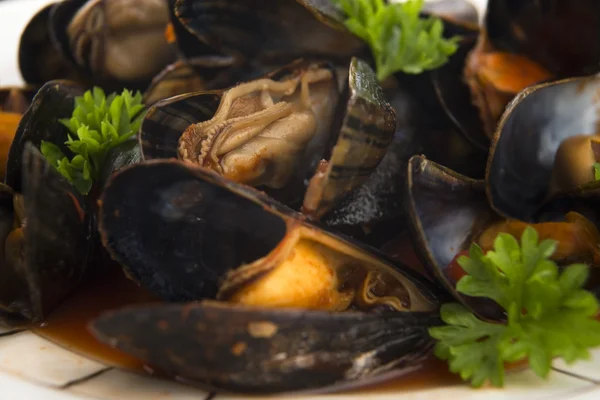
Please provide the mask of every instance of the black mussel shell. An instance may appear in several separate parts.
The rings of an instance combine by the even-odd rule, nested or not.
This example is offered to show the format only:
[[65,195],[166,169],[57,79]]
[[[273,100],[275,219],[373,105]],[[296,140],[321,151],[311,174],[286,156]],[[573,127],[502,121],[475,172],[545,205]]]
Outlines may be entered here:
[[483,151],[487,151],[489,147],[490,141],[485,132],[483,122],[481,119],[479,111],[473,103],[470,90],[464,79],[464,72],[466,60],[469,54],[473,50],[475,43],[475,37],[463,39],[456,53],[450,57],[449,62],[443,66],[431,72],[432,83],[440,103],[447,115],[461,133],[475,146]]
[[[336,242],[336,246],[357,249],[355,245],[305,222],[302,215],[273,200],[262,192],[230,181],[209,170],[174,160],[154,160],[125,168],[111,177],[101,197],[100,227],[103,243],[114,259],[122,265],[130,277],[162,298],[172,301],[183,301],[214,298],[225,276],[240,266],[268,259],[294,226],[309,226],[315,235]],[[401,272],[422,295],[430,299],[439,295],[428,284],[409,269],[404,268]],[[370,257],[372,250],[360,249],[361,254]],[[220,296],[228,296],[222,286]],[[426,304],[429,300],[413,305]]]
[[496,304],[481,298],[471,298],[458,293],[455,288],[457,282],[449,270],[457,255],[469,249],[476,234],[481,233],[484,228],[500,218],[490,207],[485,196],[484,181],[471,179],[426,159],[422,156],[414,156],[409,160],[407,180],[406,203],[409,226],[415,248],[423,264],[436,279],[440,283],[461,302],[479,315],[491,319],[497,319],[502,317],[501,311]]
[[201,41],[184,26],[175,14],[176,4],[178,0],[168,0],[169,15],[169,19],[174,39],[177,45],[178,57],[180,59],[187,60],[208,55],[217,55],[216,51],[205,42]]
[[177,152],[179,139],[184,131],[192,124],[208,120],[213,116],[220,102],[222,91],[215,90],[198,93],[188,93],[158,101],[150,107],[141,125],[139,137],[144,160],[177,158]]
[[78,84],[68,81],[51,81],[44,84],[32,100],[32,104],[23,116],[19,125],[14,139],[9,150],[6,174],[6,183],[17,192],[21,192],[22,176],[22,158],[26,143],[30,142],[39,149],[42,140],[52,142],[66,152],[66,147],[64,143],[67,139],[67,128],[58,121],[62,118],[70,118],[74,107],[75,97],[83,94],[83,90]]
[[[18,254],[12,257],[14,263],[8,263],[6,257],[2,262],[2,283],[0,298],[3,303],[0,308],[0,320],[11,325],[27,322],[40,322],[76,288],[88,271],[88,255],[90,251],[91,226],[85,203],[82,198],[65,179],[46,162],[44,158],[34,146],[26,144],[22,161],[22,193],[26,224],[23,228],[21,239],[8,242],[4,236],[3,247],[6,242],[6,250]],[[4,208],[4,213],[10,209]]]
[[392,142],[380,164],[361,186],[348,193],[321,221],[327,225],[364,241],[371,241],[370,235],[381,236],[381,229],[385,229],[388,238],[400,232],[388,230],[392,221],[400,221],[396,226],[400,227],[405,216],[403,205],[406,177],[406,166],[409,159],[416,154],[424,154],[429,159],[467,176],[478,179],[484,177],[487,158],[487,149],[477,146],[456,128],[437,96],[431,71],[418,75],[397,74],[394,87],[386,89],[385,94],[395,110],[396,118],[396,129]]
[[232,65],[233,60],[229,57],[222,57],[216,56],[185,60],[180,60],[168,66],[155,77],[143,96],[143,103],[147,106],[154,105],[156,102],[182,94],[197,92],[205,90],[221,89],[235,84],[235,71]]
[[590,39],[600,36],[600,2],[593,0],[573,0],[569,1],[551,0],[488,0],[485,23],[490,41],[497,50],[510,52],[526,55],[559,77],[566,77],[591,74],[600,70],[600,42]]
[[[499,124],[493,140],[486,176],[487,193],[491,206],[499,213],[504,216],[529,222],[537,220],[542,207],[552,195],[553,172],[557,151],[563,142],[567,139],[582,135],[592,136],[597,135],[600,124],[598,90],[600,90],[600,79],[595,76],[590,77],[576,78],[539,85],[526,89],[510,103]],[[592,165],[590,165],[590,181],[593,181]],[[579,157],[572,162],[581,161]]]
[[353,58],[350,64],[348,82],[344,95],[345,101],[339,101],[336,119],[331,131],[338,134],[330,136],[329,149],[323,158],[327,160],[326,171],[320,171],[316,164],[309,165],[309,171],[317,171],[313,176],[304,199],[303,212],[309,212],[314,218],[319,218],[337,205],[348,192],[363,185],[383,160],[392,142],[396,125],[395,111],[387,101],[373,70],[363,61]]
[[329,59],[336,58],[345,63],[351,56],[359,54],[366,49],[362,42],[346,31],[334,16],[339,16],[339,12],[329,1],[304,1],[284,0],[275,2],[267,0],[250,0],[242,2],[226,0],[208,2],[200,0],[183,0],[176,3],[175,14],[184,26],[201,41],[223,54],[235,57],[244,63],[250,61],[258,64],[275,62],[281,65],[300,57],[325,57]]
[[84,80],[83,76],[74,65],[69,62],[59,48],[55,46],[50,33],[50,20],[52,11],[57,3],[52,3],[43,8],[30,20],[22,34],[20,39],[19,50],[19,67],[24,80],[30,84],[40,86],[48,81],[59,78],[80,81]]
[[259,309],[207,301],[198,304],[133,307],[105,314],[92,323],[91,330],[99,340],[140,359],[181,381],[216,390],[249,393],[272,393],[306,391],[330,392],[353,388],[395,378],[416,370],[430,354],[433,343],[427,332],[427,328],[441,323],[433,313],[394,313],[372,314],[352,312],[336,314],[314,311]]

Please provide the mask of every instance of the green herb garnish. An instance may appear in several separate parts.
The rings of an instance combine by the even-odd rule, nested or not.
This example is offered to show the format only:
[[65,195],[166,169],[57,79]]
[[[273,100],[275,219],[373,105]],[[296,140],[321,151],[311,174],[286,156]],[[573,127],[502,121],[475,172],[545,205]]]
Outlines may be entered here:
[[594,176],[596,181],[600,180],[600,163],[596,162],[593,166],[594,172]]
[[438,340],[435,350],[436,356],[449,362],[450,370],[477,387],[488,381],[494,386],[503,387],[505,362],[515,362],[527,359],[531,368],[539,377],[546,377],[550,371],[552,358],[561,357],[570,364],[580,359],[590,359],[588,349],[600,345],[600,321],[595,319],[599,309],[598,301],[594,295],[582,288],[588,277],[588,267],[583,264],[570,265],[560,274],[556,263],[549,259],[556,249],[556,241],[545,240],[538,244],[538,234],[534,228],[527,227],[522,236],[520,245],[512,235],[500,233],[494,243],[494,250],[484,254],[480,247],[474,243],[470,248],[469,257],[463,256],[458,259],[458,264],[468,273],[457,283],[457,290],[465,295],[492,298],[506,311],[509,321],[505,324],[495,324],[482,321],[462,305],[456,303],[444,304],[441,311],[442,320],[448,325],[429,329],[430,335]]
[[136,135],[145,114],[141,95],[138,91],[133,97],[132,92],[125,89],[121,95],[114,93],[106,97],[102,89],[95,87],[90,91],[86,91],[83,96],[75,98],[75,107],[71,119],[61,119],[60,122],[68,128],[70,133],[65,144],[74,155],[70,160],[59,147],[50,142],[42,141],[41,146],[41,151],[48,161],[83,194],[87,194],[90,190],[94,181],[100,178],[103,164],[109,151]]
[[399,71],[410,74],[419,74],[426,70],[430,70],[438,68],[447,62],[449,56],[455,53],[458,48],[458,36],[447,40],[442,36],[444,27],[442,21],[436,17],[420,18],[420,12],[425,0],[409,0],[403,3],[395,3],[389,4],[384,0],[331,0],[345,12],[347,18],[344,22],[345,26],[354,34],[368,43],[375,59],[378,79],[382,81],[391,75]]

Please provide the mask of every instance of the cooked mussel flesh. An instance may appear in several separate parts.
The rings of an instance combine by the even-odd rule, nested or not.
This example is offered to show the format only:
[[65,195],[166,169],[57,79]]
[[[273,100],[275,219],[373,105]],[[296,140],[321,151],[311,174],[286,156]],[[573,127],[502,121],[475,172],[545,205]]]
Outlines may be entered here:
[[288,183],[298,168],[298,163],[305,153],[305,149],[312,140],[323,141],[322,137],[328,134],[337,96],[335,79],[331,70],[310,65],[295,76],[279,81],[260,79],[239,85],[224,92],[217,110],[210,120],[192,125],[184,132],[179,140],[178,154],[180,159],[198,164],[217,171],[229,179],[254,186],[264,186],[280,189]]

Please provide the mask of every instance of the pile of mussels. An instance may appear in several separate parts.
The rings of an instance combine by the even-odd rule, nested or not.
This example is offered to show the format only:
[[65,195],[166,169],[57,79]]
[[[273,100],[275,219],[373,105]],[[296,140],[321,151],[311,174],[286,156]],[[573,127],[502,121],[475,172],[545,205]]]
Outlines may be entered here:
[[[17,118],[16,137],[2,140],[5,181],[0,187],[0,320],[4,325],[23,326],[41,321],[112,257],[132,280],[165,302],[121,309],[95,320],[91,329],[98,338],[183,381],[223,390],[250,392],[337,390],[401,375],[418,367],[431,353],[434,343],[427,329],[440,323],[438,306],[454,297],[483,318],[499,318],[493,305],[457,294],[449,265],[474,241],[487,250],[498,232],[521,233],[526,224],[535,224],[541,237],[560,240],[554,258],[560,265],[578,260],[600,267],[600,187],[592,168],[600,158],[600,76],[600,3],[596,0],[491,0],[482,27],[475,9],[466,1],[446,0],[427,3],[423,12],[443,18],[447,37],[461,35],[460,48],[442,68],[418,75],[397,74],[383,83],[377,82],[368,46],[345,29],[340,11],[327,0],[67,0],[44,7],[30,22],[21,37],[19,63],[27,87],[0,90],[0,122]],[[68,132],[58,119],[71,117],[75,98],[94,85],[109,90],[140,89],[149,108],[136,139],[112,150],[101,181],[84,197],[46,161],[39,149],[42,139],[63,148]],[[394,240],[408,231],[427,271],[407,267],[380,250],[394,251]]]

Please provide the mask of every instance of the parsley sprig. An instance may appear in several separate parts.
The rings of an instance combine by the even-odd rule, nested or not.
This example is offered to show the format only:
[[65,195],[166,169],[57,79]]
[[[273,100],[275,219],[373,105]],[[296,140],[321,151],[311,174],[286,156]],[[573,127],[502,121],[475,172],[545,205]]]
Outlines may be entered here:
[[447,40],[443,36],[443,22],[436,17],[420,18],[420,12],[425,0],[409,0],[403,3],[395,3],[389,4],[384,0],[331,0],[343,10],[347,18],[344,23],[348,30],[365,41],[370,47],[375,60],[378,79],[382,81],[392,74],[400,71],[409,74],[419,74],[425,71],[438,68],[448,61],[448,57],[455,53],[458,48],[458,36]]
[[596,162],[593,166],[594,173],[594,177],[596,181],[600,180],[600,163]]
[[61,123],[68,128],[70,133],[65,144],[74,155],[70,160],[59,147],[50,142],[42,141],[41,146],[41,151],[48,161],[83,194],[88,194],[94,182],[100,178],[103,164],[109,151],[134,136],[138,131],[145,113],[141,93],[137,92],[134,96],[129,90],[124,90],[120,96],[114,93],[107,97],[101,88],[94,87],[75,99],[75,108],[70,119],[60,119]]
[[462,380],[469,380],[473,386],[478,387],[488,381],[494,386],[503,387],[505,363],[527,360],[533,371],[540,377],[546,377],[550,371],[552,359],[559,356],[569,364],[581,359],[590,359],[588,349],[600,345],[600,321],[594,319],[599,310],[598,301],[594,295],[582,288],[588,277],[588,267],[583,264],[574,264],[567,267],[560,273],[556,263],[549,259],[556,249],[556,241],[546,240],[538,244],[538,234],[534,228],[528,226],[523,233],[520,244],[512,235],[500,233],[494,243],[494,250],[484,253],[478,245],[472,244],[468,257],[462,255],[457,262],[468,273],[457,283],[457,290],[465,295],[492,298],[506,311],[509,321],[505,324],[495,324],[482,321],[466,308],[458,303],[443,304],[441,311],[442,320],[448,325],[430,328],[430,335],[437,340],[435,352],[438,357],[448,361],[451,372],[460,374]]

